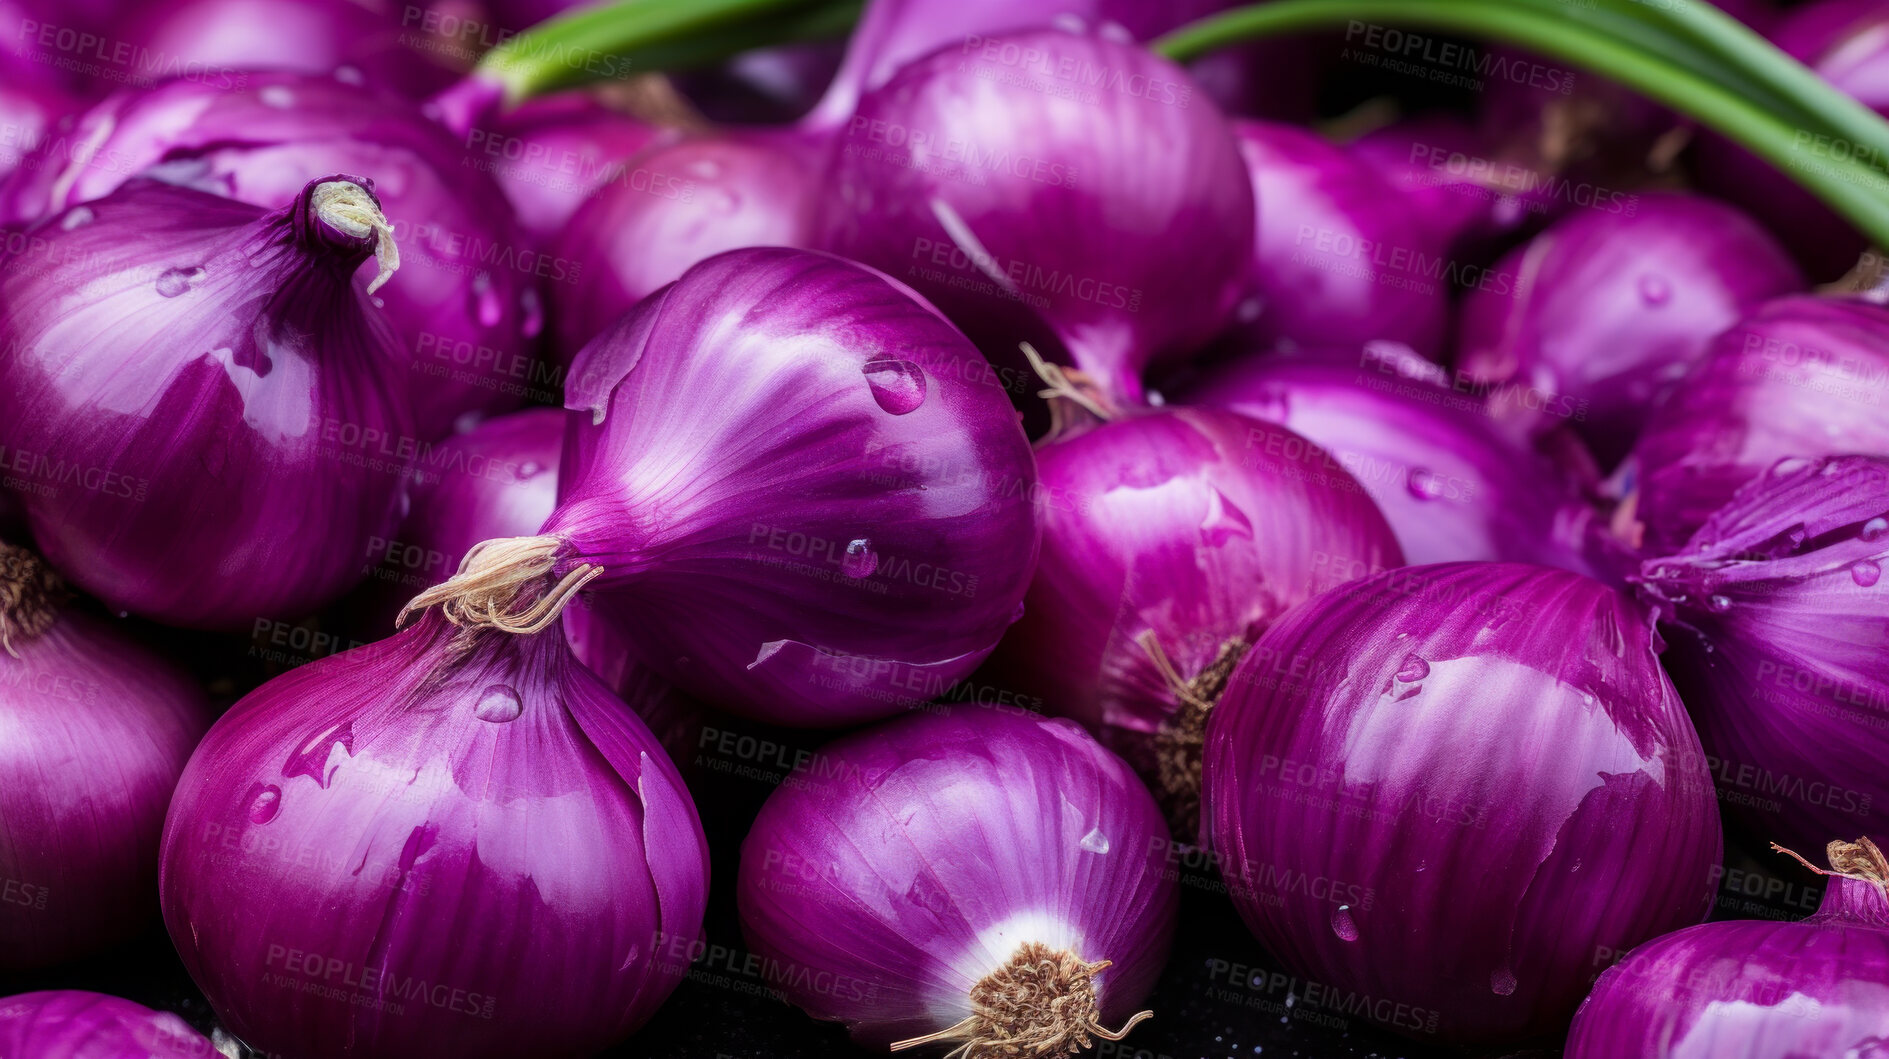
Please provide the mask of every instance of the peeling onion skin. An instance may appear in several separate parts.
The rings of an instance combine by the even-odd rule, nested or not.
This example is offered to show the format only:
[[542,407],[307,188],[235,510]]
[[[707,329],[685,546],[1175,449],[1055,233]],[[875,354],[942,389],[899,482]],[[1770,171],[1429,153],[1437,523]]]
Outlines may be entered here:
[[[689,794],[655,738],[596,677],[571,657],[559,626],[520,637],[483,629],[456,663],[450,643],[461,632],[432,612],[395,637],[293,670],[250,694],[214,726],[187,768],[166,824],[160,884],[166,924],[187,969],[231,1032],[253,1047],[294,1059],[410,1059],[415,1055],[583,1057],[619,1040],[646,1021],[687,971],[687,947],[700,932],[707,893],[707,847]],[[298,990],[306,980],[333,986],[339,999]],[[321,974],[307,975],[303,954],[319,954]]]
[[813,727],[859,723],[923,704],[977,667],[1014,620],[1037,558],[1038,530],[1032,504],[1035,462],[1009,397],[973,345],[908,288],[869,268],[816,252],[763,247],[719,254],[644,302],[581,352],[571,372],[559,507],[541,532],[566,542],[560,574],[585,561],[605,568],[589,588],[596,614],[639,652],[639,660],[706,704],[774,723]]
[[1113,1029],[1138,1010],[1165,962],[1177,913],[1178,883],[1165,864],[1166,827],[1152,798],[1127,766],[1072,722],[1008,709],[962,706],[904,717],[837,741],[821,750],[807,782],[783,785],[769,797],[742,846],[738,896],[744,932],[753,950],[782,967],[826,971],[855,988],[812,988],[812,975],[799,975],[776,986],[814,1018],[845,1022],[856,1041],[872,1048],[940,1030],[970,1014],[969,990],[1028,940],[1073,949],[1083,961],[1113,960],[1099,980],[1101,1022]]
[[157,1012],[126,999],[85,991],[61,990],[29,993],[0,998],[0,1054],[12,1059],[213,1059],[218,1055],[211,1041],[195,1031],[179,1016],[170,1012]]
[[[1586,991],[1597,951],[1620,950],[1705,917],[1721,852],[1718,813],[1699,741],[1655,655],[1650,619],[1626,597],[1578,574],[1519,564],[1451,563],[1389,571],[1315,597],[1276,623],[1245,658],[1208,720],[1204,833],[1243,917],[1262,943],[1301,976],[1405,1006],[1413,1013],[1385,1024],[1411,1036],[1462,1043],[1509,1042],[1560,1030]],[[1327,880],[1319,895],[1291,880]]]
[[1724,792],[1727,813],[1755,838],[1809,851],[1830,835],[1854,835],[1877,825],[1889,795],[1889,673],[1882,646],[1889,641],[1889,583],[1881,574],[1889,559],[1889,458],[1847,457],[1783,462],[1739,490],[1680,550],[1646,559],[1638,579],[1644,596],[1668,621],[1666,664],[1694,715]]

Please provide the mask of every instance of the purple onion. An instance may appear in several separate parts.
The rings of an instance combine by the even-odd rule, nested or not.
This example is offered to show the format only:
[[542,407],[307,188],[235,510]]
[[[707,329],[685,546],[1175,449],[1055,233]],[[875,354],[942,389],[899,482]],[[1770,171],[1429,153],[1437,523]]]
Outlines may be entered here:
[[1220,410],[1165,407],[1042,441],[1037,448],[1042,555],[1020,618],[991,660],[992,680],[1088,727],[1148,778],[1179,834],[1198,830],[1200,742],[1210,708],[1234,662],[1282,612],[1326,588],[1403,562],[1390,528],[1357,481],[1326,452],[1279,427]]
[[1723,333],[1647,424],[1635,449],[1637,515],[1645,524],[1647,546],[1656,553],[1672,554],[1743,485],[1783,459],[1851,453],[1889,454],[1889,310],[1862,300],[1789,297],[1769,302]]
[[552,251],[556,259],[573,263],[573,281],[553,287],[554,331],[567,359],[653,292],[674,281],[693,266],[724,251],[757,246],[808,247],[813,239],[812,218],[826,157],[825,140],[769,130],[709,132],[658,144],[620,165],[574,214]]
[[1560,212],[1559,192],[1563,182],[1540,172],[1534,165],[1467,122],[1451,115],[1433,114],[1392,123],[1367,133],[1347,145],[1347,149],[1408,197],[1415,220],[1429,227],[1446,247],[1480,250],[1484,244],[1506,237],[1539,219]]
[[699,937],[707,896],[707,848],[684,784],[655,738],[599,680],[571,657],[556,615],[582,576],[551,586],[540,576],[511,582],[478,601],[440,597],[442,607],[394,638],[294,669],[245,697],[214,725],[185,771],[164,831],[161,890],[165,921],[186,967],[230,1032],[255,1049],[292,1058],[396,1059],[419,1055],[580,1057],[594,1054],[646,1022],[688,969],[667,952]]
[[415,356],[409,387],[422,441],[448,434],[462,418],[516,407],[533,381],[526,345],[542,324],[538,277],[555,269],[547,256],[522,244],[502,192],[469,162],[465,150],[410,103],[329,78],[282,73],[241,73],[241,82],[179,80],[106,98],[81,117],[69,142],[86,146],[49,157],[36,156],[0,188],[0,225],[29,221],[102,196],[139,173],[273,209],[287,205],[310,179],[335,171],[373,175],[404,255],[401,279],[384,293],[388,317]]
[[1360,353],[1242,358],[1203,376],[1172,399],[1228,409],[1282,426],[1321,446],[1364,488],[1395,532],[1406,561],[1416,564],[1463,560],[1503,560],[1559,567],[1593,575],[1598,567],[1587,556],[1599,520],[1569,476],[1546,457],[1512,440],[1491,421],[1476,388],[1456,384],[1439,368],[1395,347],[1370,347]]
[[1889,864],[1876,844],[1863,837],[1855,842],[1830,841],[1828,849],[1833,868],[1831,881],[1816,914],[1801,922],[1735,921],[1697,925],[1643,944],[1604,973],[1575,1018],[1566,1053],[1567,1059],[1611,1059],[1628,1055],[1662,1059],[1769,1059],[1776,1056],[1871,1056],[1889,1039]]
[[[1473,380],[1567,399],[1575,411],[1571,424],[1608,467],[1624,456],[1655,407],[1705,354],[1714,337],[1766,299],[1801,289],[1804,281],[1782,248],[1740,212],[1715,200],[1682,194],[1647,194],[1620,211],[1582,210],[1565,217],[1494,267],[1497,277],[1513,277],[1512,283],[1475,288],[1463,304],[1458,367]],[[1560,425],[1567,420],[1522,407],[1515,411],[1534,430]]]
[[83,991],[45,991],[0,998],[0,1054],[12,1059],[215,1059],[219,1055],[211,1041],[195,1031],[181,1017],[169,1012],[157,1012],[125,999]]
[[1432,358],[1440,353],[1448,322],[1450,289],[1455,270],[1447,255],[1447,244],[1369,165],[1308,130],[1288,125],[1238,121],[1234,125],[1253,184],[1257,225],[1251,269],[1252,317],[1242,310],[1242,332],[1259,347],[1349,346],[1377,340],[1401,342]]
[[1889,667],[1880,645],[1889,637],[1889,585],[1881,577],[1889,556],[1889,458],[1848,456],[1819,460],[1787,459],[1741,489],[1682,548],[1647,559],[1639,579],[1647,595],[1670,619],[1668,665],[1699,725],[1727,811],[1759,838],[1811,847],[1817,836],[1854,833],[1877,824],[1882,806],[1889,805],[1889,777],[1880,764],[1889,754]]
[[[490,172],[513,205],[521,229],[539,244],[548,246],[566,226],[581,204],[594,192],[626,178],[627,161],[659,138],[658,130],[582,92],[567,92],[532,100],[493,116],[465,136],[466,148],[476,167]],[[574,282],[576,277],[565,275],[546,278]]]
[[912,283],[1002,362],[1013,361],[1025,318],[1049,326],[1069,357],[1113,403],[1139,403],[1144,366],[1191,351],[1223,328],[1240,296],[1253,225],[1252,190],[1228,123],[1180,69],[1115,34],[1046,29],[1003,36],[966,38],[912,63],[863,99],[841,138],[823,206],[821,245]]
[[[337,598],[360,577],[370,540],[387,537],[395,525],[412,423],[404,389],[409,360],[368,296],[400,260],[368,180],[335,175],[309,181],[288,207],[272,211],[188,189],[143,181],[54,215],[17,238],[21,249],[0,267],[0,348],[0,440],[10,478],[26,506],[35,538],[55,567],[113,608],[195,628],[243,628],[259,617],[297,618]],[[372,285],[362,282],[356,268],[372,255],[382,272]]]
[[[0,732],[0,820],[0,938],[0,972],[40,968],[78,958],[138,935],[153,919],[158,840],[166,808],[186,760],[209,723],[208,703],[190,678],[104,620],[66,604],[58,580],[36,555],[0,542]],[[0,1001],[0,1055],[19,1059],[20,1053],[6,1048],[9,1020]]]
[[1598,952],[1618,951],[1704,918],[1721,849],[1718,817],[1699,741],[1657,659],[1650,619],[1621,594],[1578,574],[1518,564],[1450,563],[1389,571],[1317,596],[1273,625],[1235,670],[1207,730],[1205,834],[1241,915],[1263,944],[1297,974],[1371,1000],[1362,1010],[1398,1032],[1462,1043],[1510,1042],[1560,1029],[1581,999]]
[[920,1038],[972,1049],[969,1054],[1075,1055],[1099,1039],[1115,1040],[1147,1014],[1135,1014],[1165,962],[1176,914],[1177,886],[1164,858],[1165,831],[1154,801],[1126,765],[1070,721],[971,705],[892,721],[824,747],[804,781],[781,786],[766,802],[742,846],[738,897],[745,933],[772,985],[816,1018],[845,1022],[857,1042],[875,1048]]

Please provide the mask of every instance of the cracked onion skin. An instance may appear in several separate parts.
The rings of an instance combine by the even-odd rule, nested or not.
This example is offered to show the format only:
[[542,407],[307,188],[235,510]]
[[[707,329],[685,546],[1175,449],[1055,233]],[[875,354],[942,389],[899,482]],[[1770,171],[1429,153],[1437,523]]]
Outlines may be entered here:
[[1388,571],[1317,596],[1278,621],[1248,654],[1210,717],[1206,745],[1204,832],[1242,916],[1263,944],[1299,975],[1369,998],[1389,1028],[1417,1037],[1468,1044],[1512,1042],[1560,1030],[1585,994],[1601,950],[1620,950],[1705,917],[1721,850],[1718,813],[1700,743],[1654,653],[1650,619],[1625,596],[1582,575],[1522,564],[1450,563]]

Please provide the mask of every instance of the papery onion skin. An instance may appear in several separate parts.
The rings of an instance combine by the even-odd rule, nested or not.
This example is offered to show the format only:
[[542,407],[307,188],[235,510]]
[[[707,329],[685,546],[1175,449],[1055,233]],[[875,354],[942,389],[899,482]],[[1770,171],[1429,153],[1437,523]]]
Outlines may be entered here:
[[826,746],[804,782],[782,786],[767,800],[743,844],[738,893],[744,932],[774,986],[814,1017],[845,1022],[857,1042],[874,1047],[940,1030],[971,1014],[968,994],[979,979],[1002,965],[1027,940],[1073,950],[1084,961],[1112,960],[1099,979],[1101,1022],[1113,1029],[1138,1009],[1165,961],[1177,909],[1177,884],[1164,859],[1166,829],[1152,799],[1128,767],[1068,720],[1041,718],[1020,710],[964,706],[900,718]]
[[1290,125],[1240,120],[1233,124],[1251,177],[1257,209],[1251,275],[1252,320],[1242,310],[1241,331],[1256,348],[1356,345],[1375,340],[1399,341],[1430,357],[1439,356],[1449,320],[1449,266],[1446,243],[1369,165],[1310,130]]
[[1519,564],[1449,563],[1390,571],[1316,597],[1274,624],[1237,669],[1208,722],[1204,832],[1243,918],[1265,946],[1301,975],[1403,1008],[1385,1024],[1405,1034],[1465,1043],[1517,1040],[1559,1029],[1585,993],[1597,951],[1618,950],[1704,918],[1721,849],[1718,817],[1699,741],[1654,654],[1650,621],[1627,597],[1578,574]]
[[0,1054],[12,1059],[214,1059],[219,1055],[211,1041],[198,1033],[176,1014],[156,1011],[118,997],[76,990],[62,990],[20,994],[0,999]]
[[809,247],[813,241],[812,217],[827,153],[825,141],[767,130],[707,132],[656,144],[631,159],[576,210],[553,249],[555,259],[573,263],[571,280],[551,287],[555,329],[561,349],[572,355],[652,293],[677,279],[689,268],[724,251],[757,246]]
[[[628,160],[661,137],[660,130],[613,108],[584,92],[567,92],[531,100],[489,118],[479,127],[468,130],[463,140],[475,167],[490,171],[513,205],[521,231],[543,246],[550,246],[586,199],[599,188],[629,178]],[[550,289],[576,281],[568,265],[559,270],[554,261]]]
[[1889,558],[1889,459],[1835,456],[1825,460],[1788,460],[1743,487],[1679,550],[1647,559],[1638,581],[1669,619],[1667,665],[1696,718],[1727,808],[1756,838],[1814,849],[1820,836],[1857,833],[1876,824],[1889,795],[1889,670],[1880,647],[1889,637],[1889,584],[1880,580]]
[[378,243],[375,232],[352,236],[330,226],[316,200],[322,185],[372,182],[340,176],[310,181],[289,208],[272,211],[188,189],[143,181],[36,225],[0,274],[0,345],[14,352],[0,363],[0,438],[21,488],[36,540],[55,567],[113,608],[192,628],[244,628],[260,617],[295,619],[337,598],[360,578],[370,540],[386,537],[397,523],[404,459],[378,447],[412,435],[405,390],[408,357],[364,294],[356,269]]
[[[1254,217],[1252,190],[1229,125],[1183,70],[1116,36],[1045,29],[955,42],[912,63],[863,99],[841,135],[819,222],[822,247],[885,270],[932,299],[1000,364],[1015,361],[1016,314],[1032,313],[1055,332],[1073,360],[1113,402],[1132,406],[1143,399],[1142,370],[1154,361],[1188,354],[1224,327],[1241,295]],[[1078,90],[1057,71],[1101,71],[1102,88]]]
[[815,252],[761,247],[722,254],[696,266],[587,346],[573,367],[567,392],[571,417],[560,476],[560,507],[540,532],[565,542],[563,570],[588,561],[605,569],[591,587],[596,607],[650,667],[704,702],[776,724],[830,726],[883,717],[931,699],[977,666],[1013,621],[1037,559],[1038,533],[1032,505],[1035,465],[1016,413],[989,366],[963,336],[907,288],[868,268]]
[[1287,428],[1326,448],[1363,487],[1393,529],[1406,561],[1414,565],[1463,560],[1504,560],[1560,567],[1593,576],[1597,567],[1585,554],[1599,519],[1564,473],[1546,458],[1513,441],[1492,422],[1475,393],[1453,389],[1443,371],[1393,347],[1371,347],[1356,353],[1242,357],[1207,373],[1171,398],[1178,401],[1228,409]]
[[1605,971],[1575,1017],[1566,1052],[1568,1059],[1611,1059],[1625,1055],[1654,1059],[1787,1059],[1798,1056],[1871,1056],[1889,1039],[1889,902],[1880,883],[1856,878],[1831,878],[1817,913],[1803,922],[1735,921],[1707,923],[1669,934],[1637,947],[1620,963]]
[[1787,457],[1811,458],[1839,454],[1889,454],[1889,330],[1889,310],[1861,299],[1789,297],[1766,303],[1717,337],[1709,350],[1651,418],[1633,452],[1637,468],[1636,511],[1645,524],[1645,545],[1651,553],[1674,553],[1741,486]]
[[[0,654],[0,784],[0,886],[6,898],[0,904],[0,972],[30,970],[72,960],[135,936],[153,921],[158,839],[172,792],[187,758],[211,721],[201,689],[183,672],[103,619],[45,597],[39,561],[24,550],[0,543],[0,626],[11,649]],[[35,616],[20,613],[22,588]],[[0,1028],[0,1055],[16,1056],[4,1048],[5,1031]]]
[[276,72],[243,72],[241,86],[181,79],[109,96],[81,116],[62,153],[41,149],[0,188],[0,225],[25,223],[108,193],[140,173],[269,208],[285,206],[312,178],[331,172],[359,172],[374,178],[403,255],[400,279],[379,292],[386,314],[416,358],[408,385],[420,442],[442,437],[467,420],[514,408],[537,382],[526,346],[543,324],[538,272],[555,267],[519,236],[504,196],[489,176],[470,165],[465,149],[406,100],[330,78]]
[[461,631],[434,612],[389,640],[294,669],[244,698],[214,726],[185,771],[164,832],[161,890],[166,923],[189,972],[232,1033],[253,1047],[295,1059],[423,1055],[578,1057],[592,1055],[646,1021],[688,969],[664,953],[699,936],[706,899],[708,858],[698,818],[682,782],[655,739],[591,673],[572,659],[557,626],[533,635]]
[[[1802,289],[1803,278],[1781,246],[1741,212],[1716,200],[1680,193],[1638,195],[1633,211],[1575,210],[1496,265],[1496,276],[1513,278],[1503,287],[1473,289],[1463,304],[1458,367],[1476,382],[1522,387],[1571,401],[1577,414],[1571,423],[1607,467],[1623,457],[1655,406],[1707,352],[1714,337],[1766,300]],[[1539,430],[1567,422],[1518,409],[1522,419]]]
[[[1192,681],[1213,665],[1232,641],[1249,646],[1285,610],[1328,587],[1403,563],[1391,529],[1359,483],[1327,453],[1286,429],[1222,410],[1169,407],[1133,415],[1037,445],[1039,516],[1044,538],[1042,555],[1018,622],[1004,638],[987,669],[995,683],[1022,696],[1019,701],[1081,722],[1145,775],[1182,833],[1197,829],[1199,732],[1185,732],[1187,709],[1145,640],[1149,635],[1180,678]],[[1184,762],[1170,760],[1182,740],[1193,742]]]

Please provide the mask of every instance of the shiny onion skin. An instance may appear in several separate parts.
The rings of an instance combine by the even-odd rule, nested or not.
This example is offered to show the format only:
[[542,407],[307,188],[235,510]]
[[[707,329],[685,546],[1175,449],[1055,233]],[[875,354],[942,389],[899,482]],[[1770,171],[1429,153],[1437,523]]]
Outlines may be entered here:
[[1889,309],[1864,300],[1799,296],[1769,301],[1717,337],[1707,353],[1650,419],[1635,448],[1637,516],[1645,523],[1645,545],[1652,553],[1676,553],[1692,534],[1742,486],[1787,457],[1811,458],[1847,453],[1889,456]]
[[165,921],[186,967],[230,1032],[255,1049],[293,1059],[406,1059],[420,1055],[554,1058],[591,1056],[646,1022],[688,969],[665,954],[698,938],[706,902],[708,857],[698,817],[680,778],[653,736],[597,678],[572,658],[555,619],[539,633],[455,627],[436,609],[393,638],[291,670],[244,698],[214,726],[185,771],[165,827],[160,885]]
[[[521,230],[540,245],[549,247],[586,199],[598,189],[633,180],[629,160],[662,136],[658,129],[610,107],[588,93],[571,91],[534,99],[495,115],[465,134],[464,141],[476,167],[490,171],[511,202]],[[567,265],[546,284],[553,291],[578,280]]]
[[992,680],[1032,706],[1080,721],[1147,778],[1180,835],[1198,829],[1200,739],[1207,711],[1230,666],[1285,610],[1328,587],[1403,563],[1391,529],[1359,483],[1325,451],[1283,428],[1222,410],[1170,407],[1128,416],[1037,445],[1042,554],[1019,620],[1004,638],[987,669]]
[[131,1001],[112,996],[76,990],[33,992],[0,998],[0,1054],[11,1059],[216,1059],[220,1054],[209,1039],[196,1032],[178,1014],[154,1011]]
[[1567,474],[1545,457],[1512,440],[1493,423],[1473,393],[1452,390],[1446,372],[1398,347],[1372,346],[1356,353],[1241,357],[1211,371],[1171,397],[1176,401],[1228,409],[1284,427],[1325,448],[1364,488],[1397,535],[1405,560],[1413,565],[1462,560],[1504,560],[1560,567],[1593,576],[1598,568],[1587,552],[1601,521]]
[[1472,290],[1464,302],[1459,335],[1459,369],[1480,384],[1526,390],[1567,407],[1567,416],[1545,414],[1540,408],[1518,407],[1511,413],[1538,431],[1570,423],[1609,467],[1623,457],[1655,406],[1706,352],[1714,337],[1769,298],[1802,289],[1803,279],[1782,247],[1741,212],[1713,199],[1676,193],[1638,195],[1632,212],[1578,209],[1505,257],[1493,270],[1508,283]]
[[552,286],[553,327],[561,349],[571,356],[654,291],[675,281],[692,266],[725,251],[758,246],[809,247],[813,241],[812,216],[827,152],[825,140],[772,130],[705,132],[657,143],[631,159],[575,211],[552,250],[555,259],[573,264],[571,281]]
[[1464,1044],[1514,1041],[1560,1029],[1588,988],[1597,951],[1620,950],[1705,917],[1721,850],[1717,810],[1699,741],[1655,655],[1650,619],[1626,597],[1581,575],[1520,564],[1449,563],[1390,571],[1317,596],[1274,624],[1238,667],[1208,721],[1204,835],[1248,927],[1294,972],[1356,995],[1389,1029]]
[[871,269],[815,252],[761,248],[732,251],[697,265],[592,342],[575,361],[567,391],[571,416],[560,475],[560,506],[540,532],[562,542],[563,564],[595,563],[605,571],[590,587],[595,607],[651,668],[706,703],[772,723],[828,727],[888,716],[935,697],[982,661],[1014,619],[1036,561],[1038,534],[1032,506],[1035,464],[1016,413],[975,347],[908,289]]
[[[57,583],[40,560],[24,549],[0,543],[0,733],[0,903],[0,973],[36,969],[72,960],[134,937],[155,918],[151,895],[157,872],[157,845],[166,807],[185,761],[209,724],[209,705],[189,677],[103,619],[64,603]],[[5,1048],[5,1031],[0,1029],[0,1055],[18,1056]]]
[[1241,331],[1257,347],[1352,346],[1379,339],[1404,343],[1430,358],[1440,355],[1449,319],[1449,279],[1437,269],[1446,264],[1447,243],[1371,166],[1307,128],[1241,120],[1233,123],[1253,185],[1257,226],[1251,265],[1250,320],[1242,307]]
[[1483,242],[1512,233],[1553,211],[1551,181],[1465,120],[1449,114],[1429,114],[1388,124],[1365,134],[1345,145],[1348,151],[1375,169],[1379,176],[1409,197],[1416,221],[1425,225],[1449,248],[1476,248]]
[[111,607],[184,627],[244,629],[260,617],[296,619],[336,599],[360,578],[371,539],[386,537],[397,523],[404,460],[380,448],[412,433],[404,386],[408,358],[365,292],[355,269],[376,253],[393,258],[369,180],[336,176],[311,180],[288,207],[272,211],[192,190],[144,181],[56,215],[25,233],[24,248],[0,270],[0,404],[0,437],[16,475],[33,483],[22,491],[35,539],[54,566]]
[[1876,844],[1867,839],[1829,843],[1834,871],[1816,914],[1801,922],[1727,921],[1695,926],[1646,942],[1604,973],[1575,1017],[1566,1052],[1567,1059],[1615,1059],[1626,1055],[1651,1059],[1793,1059],[1810,1056],[1868,1057],[1879,1054],[1889,1035],[1889,895],[1883,886],[1889,871]]
[[[1156,805],[1130,769],[1072,722],[1012,709],[967,705],[919,712],[844,738],[821,750],[806,782],[783,785],[769,797],[743,844],[737,895],[745,934],[771,985],[815,1018],[844,1022],[858,1043],[876,1049],[963,1025],[974,1017],[973,990],[982,982],[1000,983],[1023,951],[1111,965],[1066,992],[1065,1009],[1085,1012],[1088,1031],[1129,1026],[1166,960],[1176,915],[1178,886],[1162,854],[1167,834]],[[1082,1053],[1078,1046],[1053,1047],[1020,1032],[1019,1054],[1061,1057]],[[1018,988],[1023,1009],[1039,1013],[1058,990],[1031,991],[1027,983]],[[1067,1025],[1074,1019],[1044,1013],[1044,1023]],[[972,1055],[1012,1054],[973,1048]]]
[[[1131,406],[1143,400],[1142,370],[1154,361],[1190,353],[1224,327],[1241,295],[1254,218],[1251,186],[1228,123],[1181,69],[1114,33],[1047,29],[957,40],[906,66],[862,100],[840,137],[819,220],[821,247],[879,268],[929,297],[1001,364],[1014,361],[1022,312],[1053,330],[1071,359],[1112,402]],[[1092,71],[1101,87],[1078,90],[1057,71]]]
[[373,178],[404,255],[401,277],[380,294],[390,321],[415,356],[407,384],[421,443],[443,437],[465,421],[518,406],[527,392],[555,391],[533,374],[527,347],[544,323],[538,276],[556,272],[555,263],[522,241],[503,194],[468,149],[405,100],[330,77],[247,71],[238,84],[180,79],[110,95],[82,115],[69,138],[46,146],[0,187],[0,226],[24,223],[105,195],[134,175],[146,175],[272,209],[287,205],[310,179],[332,172],[358,172]]
[[1889,799],[1889,670],[1881,646],[1889,636],[1889,583],[1881,579],[1889,558],[1889,458],[1849,457],[1785,461],[1742,488],[1679,550],[1647,559],[1639,579],[1647,597],[1669,621],[1667,665],[1698,722],[1728,814],[1740,820],[1754,837],[1811,849],[1820,835],[1849,834],[1876,825]]

